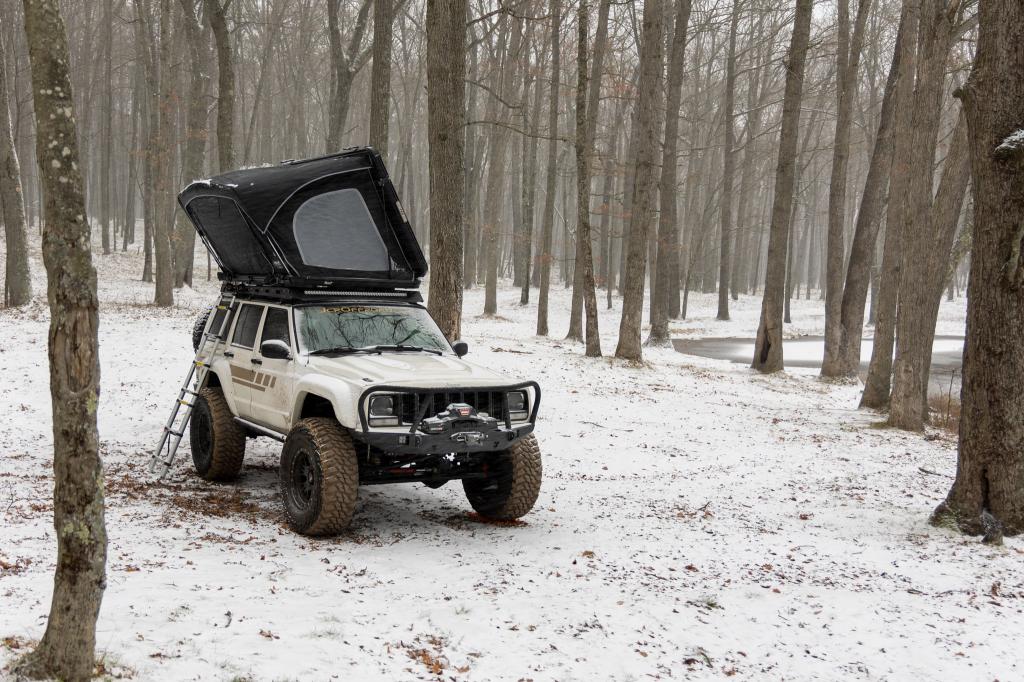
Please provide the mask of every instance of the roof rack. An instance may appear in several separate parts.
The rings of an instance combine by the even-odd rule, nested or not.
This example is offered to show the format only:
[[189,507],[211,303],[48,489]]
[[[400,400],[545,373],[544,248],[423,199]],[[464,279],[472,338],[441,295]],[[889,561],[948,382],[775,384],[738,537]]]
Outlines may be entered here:
[[420,303],[424,300],[419,290],[385,287],[347,287],[342,288],[327,286],[279,286],[263,284],[252,284],[236,281],[224,281],[221,292],[243,298],[249,297],[286,303],[299,303],[337,301],[384,301],[400,303]]

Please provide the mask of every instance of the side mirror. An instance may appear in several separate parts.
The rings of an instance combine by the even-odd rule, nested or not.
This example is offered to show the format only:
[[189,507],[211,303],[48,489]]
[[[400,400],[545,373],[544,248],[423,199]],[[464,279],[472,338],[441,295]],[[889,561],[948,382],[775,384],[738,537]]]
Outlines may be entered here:
[[468,354],[468,345],[465,341],[457,340],[452,345],[452,347],[457,356],[461,358],[467,354]]
[[270,359],[282,359],[286,360],[291,359],[290,347],[283,341],[275,339],[271,339],[263,342],[260,347],[260,352],[263,357]]

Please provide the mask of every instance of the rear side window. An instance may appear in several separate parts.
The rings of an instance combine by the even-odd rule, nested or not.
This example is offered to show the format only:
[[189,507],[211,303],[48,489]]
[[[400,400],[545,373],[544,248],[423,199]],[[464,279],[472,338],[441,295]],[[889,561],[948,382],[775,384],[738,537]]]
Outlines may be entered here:
[[261,344],[269,340],[279,340],[290,346],[290,336],[287,310],[282,308],[268,308],[261,338]]
[[254,345],[259,325],[263,310],[263,306],[250,304],[246,304],[241,307],[235,327],[234,333],[232,339],[232,344],[251,349]]

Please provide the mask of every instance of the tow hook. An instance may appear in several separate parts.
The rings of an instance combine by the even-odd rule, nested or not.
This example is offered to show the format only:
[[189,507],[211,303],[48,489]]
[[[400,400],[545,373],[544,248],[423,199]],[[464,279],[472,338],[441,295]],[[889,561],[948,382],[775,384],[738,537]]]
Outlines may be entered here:
[[451,440],[457,442],[465,443],[468,445],[477,445],[484,441],[484,434],[480,432],[459,432],[451,436]]

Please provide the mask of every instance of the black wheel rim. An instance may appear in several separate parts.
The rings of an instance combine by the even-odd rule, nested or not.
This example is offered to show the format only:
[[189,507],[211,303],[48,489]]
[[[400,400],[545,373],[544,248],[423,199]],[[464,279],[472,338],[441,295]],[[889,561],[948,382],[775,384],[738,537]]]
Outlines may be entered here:
[[201,470],[207,468],[210,461],[213,442],[212,423],[210,416],[206,410],[200,409],[193,414],[191,421],[192,441],[192,447],[194,459],[197,466]]
[[313,497],[316,482],[315,469],[312,459],[307,451],[301,449],[293,456],[289,476],[289,492],[292,502],[297,508],[305,510],[309,508]]

